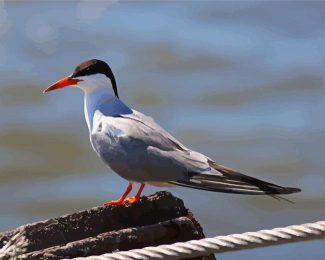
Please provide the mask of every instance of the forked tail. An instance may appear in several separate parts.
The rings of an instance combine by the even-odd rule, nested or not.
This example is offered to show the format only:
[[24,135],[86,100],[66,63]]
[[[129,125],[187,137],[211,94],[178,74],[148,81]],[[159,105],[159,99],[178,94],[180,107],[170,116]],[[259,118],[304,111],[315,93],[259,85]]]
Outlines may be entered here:
[[177,185],[196,189],[227,193],[245,194],[254,195],[270,195],[273,197],[282,199],[278,196],[275,195],[296,193],[302,190],[298,188],[284,187],[271,183],[260,180],[253,177],[248,176],[236,171],[218,164],[214,162],[209,160],[208,162],[211,167],[216,170],[220,173],[220,175],[208,173],[191,173],[190,179],[186,180],[173,181],[169,183]]

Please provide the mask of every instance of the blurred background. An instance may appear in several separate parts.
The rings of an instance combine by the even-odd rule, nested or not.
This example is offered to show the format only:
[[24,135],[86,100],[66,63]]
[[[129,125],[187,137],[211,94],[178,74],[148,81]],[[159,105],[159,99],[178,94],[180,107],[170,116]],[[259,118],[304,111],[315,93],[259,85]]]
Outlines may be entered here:
[[[0,231],[23,224],[88,208],[119,197],[128,183],[105,166],[92,150],[83,114],[83,95],[79,90],[72,88],[43,95],[41,91],[56,80],[71,73],[75,66],[86,59],[101,58],[110,64],[116,76],[120,97],[132,107],[154,117],[156,121],[188,146],[206,154],[218,162],[259,178],[280,184],[303,188],[303,193],[288,196],[295,204],[275,200],[271,198],[224,194],[178,188],[167,189],[184,200],[201,224],[207,236],[237,233],[320,220],[325,216],[325,165],[324,154],[325,122],[324,118],[325,70],[325,2],[185,2],[122,2],[118,1],[32,2],[5,1],[0,4]],[[219,259],[305,259],[320,259],[325,256],[325,242],[321,240],[219,255]],[[145,190],[146,195],[160,189],[152,187]]]

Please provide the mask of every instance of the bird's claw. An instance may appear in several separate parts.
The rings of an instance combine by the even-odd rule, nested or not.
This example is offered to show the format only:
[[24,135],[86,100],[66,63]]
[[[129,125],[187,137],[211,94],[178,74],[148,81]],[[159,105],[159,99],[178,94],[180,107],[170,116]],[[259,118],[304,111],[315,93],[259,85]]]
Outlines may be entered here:
[[112,205],[123,205],[124,203],[124,201],[122,200],[114,200],[112,201],[111,201],[104,203],[105,206]]
[[103,204],[106,206],[111,205],[123,205],[127,203],[127,204],[131,204],[135,203],[140,200],[140,197],[136,196],[132,196],[134,197],[130,197],[123,200],[122,199],[110,201]]
[[134,196],[132,197],[126,198],[124,201],[124,205],[126,203],[130,204],[137,203],[135,202],[139,201],[140,197]]

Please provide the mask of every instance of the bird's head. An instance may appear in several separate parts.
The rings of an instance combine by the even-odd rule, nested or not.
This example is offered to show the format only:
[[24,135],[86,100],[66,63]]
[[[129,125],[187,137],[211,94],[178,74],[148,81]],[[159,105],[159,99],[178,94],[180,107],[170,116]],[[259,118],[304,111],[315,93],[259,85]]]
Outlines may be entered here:
[[95,59],[91,59],[93,60],[88,60],[82,63],[77,66],[72,74],[60,80],[53,84],[43,91],[43,93],[51,91],[57,89],[64,88],[69,86],[73,86],[77,87],[81,89],[86,93],[90,93],[98,89],[103,88],[107,88],[111,87],[114,93],[117,98],[118,96],[117,88],[115,78],[111,69],[108,64],[103,61]]

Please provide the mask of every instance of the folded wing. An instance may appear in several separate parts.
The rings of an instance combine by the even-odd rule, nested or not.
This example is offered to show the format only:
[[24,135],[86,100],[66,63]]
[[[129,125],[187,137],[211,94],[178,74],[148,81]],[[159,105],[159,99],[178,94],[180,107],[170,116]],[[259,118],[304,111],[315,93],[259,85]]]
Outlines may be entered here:
[[191,177],[187,180],[180,180],[171,183],[181,186],[204,190],[214,191],[216,192],[233,193],[242,194],[259,195],[268,194],[266,195],[289,194],[302,191],[299,188],[283,187],[275,184],[263,181],[253,177],[248,176],[236,171],[218,164],[209,159],[208,158],[208,162],[211,167],[219,173],[221,173],[221,176],[216,174],[210,173],[201,173],[195,172],[191,173]]
[[161,127],[151,118],[134,110],[132,114],[120,115],[120,117],[131,121],[128,125],[133,127],[126,139],[133,139],[144,146],[146,153],[142,157],[147,159],[140,162],[140,173],[142,166],[143,171],[150,171],[151,181],[166,181],[181,186],[203,190],[228,193],[259,195],[266,194],[271,195],[295,193],[301,191],[298,188],[284,187],[248,176],[234,170],[215,163],[214,161],[202,154],[191,150],[186,147]]

